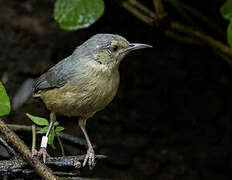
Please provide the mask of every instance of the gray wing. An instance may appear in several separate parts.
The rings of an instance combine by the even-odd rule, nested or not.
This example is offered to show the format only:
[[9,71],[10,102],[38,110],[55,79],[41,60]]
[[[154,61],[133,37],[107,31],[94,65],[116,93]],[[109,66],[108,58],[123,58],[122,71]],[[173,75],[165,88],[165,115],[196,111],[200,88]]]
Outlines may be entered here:
[[45,73],[38,78],[35,83],[33,89],[33,95],[34,97],[38,97],[39,96],[38,92],[41,90],[57,88],[61,87],[67,83],[67,81],[68,81],[74,77],[76,73],[76,68],[77,68],[75,63],[76,63],[72,58],[74,57],[70,56],[65,59],[61,61],[54,66]]

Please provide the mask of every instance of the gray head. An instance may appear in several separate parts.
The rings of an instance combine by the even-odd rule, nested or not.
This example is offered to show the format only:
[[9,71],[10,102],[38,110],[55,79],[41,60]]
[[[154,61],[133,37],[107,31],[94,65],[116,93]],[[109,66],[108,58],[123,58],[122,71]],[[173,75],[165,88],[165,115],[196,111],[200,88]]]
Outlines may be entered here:
[[152,46],[145,44],[129,43],[126,39],[121,36],[112,34],[97,34],[93,36],[80,46],[74,51],[74,54],[78,56],[89,56],[97,62],[103,65],[105,65],[113,67],[117,67],[121,61],[125,56],[125,55],[134,50],[144,48],[151,48]]

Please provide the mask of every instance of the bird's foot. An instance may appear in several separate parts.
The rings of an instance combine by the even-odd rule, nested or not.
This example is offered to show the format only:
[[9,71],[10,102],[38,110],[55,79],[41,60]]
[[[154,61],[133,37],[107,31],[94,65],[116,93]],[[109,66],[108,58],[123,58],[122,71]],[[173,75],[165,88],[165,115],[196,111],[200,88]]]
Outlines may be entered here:
[[89,169],[92,170],[96,164],[95,157],[95,153],[93,149],[94,148],[89,148],[87,151],[87,153],[84,160],[83,164],[83,168],[85,166],[88,161]]
[[40,157],[38,158],[42,157],[44,164],[49,156],[50,157],[51,156],[47,153],[46,148],[40,148],[40,150],[39,151],[35,150],[32,152],[32,155],[35,156]]

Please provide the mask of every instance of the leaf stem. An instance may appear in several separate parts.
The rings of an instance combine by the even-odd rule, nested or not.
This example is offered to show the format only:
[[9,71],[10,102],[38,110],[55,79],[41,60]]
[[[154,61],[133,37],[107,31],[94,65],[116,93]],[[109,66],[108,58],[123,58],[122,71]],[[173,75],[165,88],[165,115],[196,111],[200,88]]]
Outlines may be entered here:
[[59,136],[55,131],[55,136],[56,136],[60,147],[62,156],[65,156],[64,149],[63,145]]

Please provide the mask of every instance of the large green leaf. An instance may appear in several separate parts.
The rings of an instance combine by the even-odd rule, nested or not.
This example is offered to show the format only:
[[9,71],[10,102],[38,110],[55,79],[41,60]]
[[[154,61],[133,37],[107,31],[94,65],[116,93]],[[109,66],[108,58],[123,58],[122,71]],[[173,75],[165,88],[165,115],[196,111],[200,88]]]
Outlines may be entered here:
[[54,13],[54,17],[55,19],[59,24],[62,29],[69,30],[75,30],[88,27],[101,17],[104,11],[104,1],[102,0],[56,0],[55,4]]
[[54,127],[53,127],[50,132],[50,133],[48,137],[48,144],[54,149],[56,149],[53,143],[55,135],[55,132]]
[[231,19],[227,29],[227,40],[230,46],[232,47],[232,21]]
[[37,133],[38,134],[46,134],[48,130],[48,126],[45,126],[45,127],[38,130]]
[[222,6],[220,10],[221,13],[224,18],[229,20],[232,19],[232,0],[227,0]]
[[6,115],[10,113],[10,101],[5,89],[2,83],[0,81],[0,116],[2,116]]
[[25,114],[36,124],[40,126],[45,126],[43,125],[48,126],[49,125],[48,120],[44,118],[39,117],[31,115],[28,113]]

